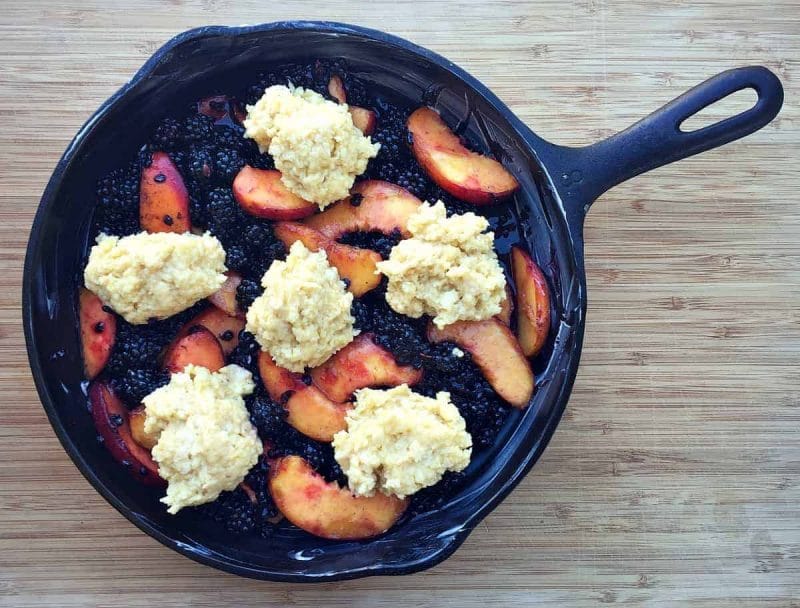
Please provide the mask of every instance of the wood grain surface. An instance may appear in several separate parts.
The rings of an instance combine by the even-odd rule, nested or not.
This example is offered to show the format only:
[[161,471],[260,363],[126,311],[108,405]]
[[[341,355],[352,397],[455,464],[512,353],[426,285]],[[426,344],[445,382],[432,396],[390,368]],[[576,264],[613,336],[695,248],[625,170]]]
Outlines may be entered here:
[[[800,607],[800,316],[800,218],[798,167],[800,152],[800,3],[796,0],[685,1],[681,0],[415,2],[174,0],[80,1],[1,0],[0,7],[0,399],[0,606],[415,606],[419,607],[550,606]],[[542,136],[566,144],[588,143],[626,126],[703,79],[729,67],[759,63],[774,69],[785,85],[787,102],[777,121],[747,139],[638,178],[601,197],[587,218],[586,252],[590,302],[583,360],[567,413],[544,457],[523,483],[475,532],[452,558],[424,574],[312,586],[259,583],[216,572],[173,553],[136,529],[95,493],[65,455],[42,411],[29,373],[20,323],[20,284],[25,244],[39,197],[60,154],[84,120],[164,42],[180,30],[209,23],[242,24],[291,18],[334,19],[385,29],[442,53],[484,81]],[[744,107],[731,101],[720,112]]]

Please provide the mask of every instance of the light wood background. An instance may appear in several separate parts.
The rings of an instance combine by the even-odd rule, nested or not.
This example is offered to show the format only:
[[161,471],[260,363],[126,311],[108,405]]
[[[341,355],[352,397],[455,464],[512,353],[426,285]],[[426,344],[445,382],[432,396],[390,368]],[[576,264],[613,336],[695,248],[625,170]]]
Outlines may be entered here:
[[[800,217],[798,165],[800,154],[800,4],[797,0],[685,1],[545,1],[415,2],[174,0],[78,1],[1,0],[0,11],[0,404],[0,606],[123,606],[144,605],[501,607],[546,606],[800,607],[800,326]],[[29,374],[20,324],[20,279],[27,234],[40,194],[60,154],[84,120],[166,40],[183,29],[210,23],[242,24],[290,18],[334,19],[387,29],[442,53],[478,76],[544,137],[568,144],[588,143],[624,127],[706,77],[732,66],[761,63],[776,71],[785,84],[787,103],[777,121],[748,139],[639,178],[603,196],[589,215],[586,232],[590,304],[583,361],[567,414],[540,463],[509,499],[484,521],[454,557],[429,572],[402,578],[378,578],[319,586],[291,586],[248,581],[195,564],[140,533],[97,495],[64,454],[42,411]]]

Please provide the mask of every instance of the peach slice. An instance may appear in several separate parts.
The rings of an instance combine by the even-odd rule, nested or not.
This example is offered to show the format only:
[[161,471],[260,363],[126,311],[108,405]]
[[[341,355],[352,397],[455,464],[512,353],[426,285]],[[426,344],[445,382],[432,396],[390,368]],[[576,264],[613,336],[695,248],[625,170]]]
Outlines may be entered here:
[[546,342],[550,326],[550,302],[549,291],[546,280],[539,266],[533,261],[529,255],[515,246],[512,250],[512,269],[517,288],[517,300],[518,310],[517,314],[519,342],[523,352],[528,357],[536,355]]
[[208,300],[218,308],[230,316],[243,316],[243,312],[240,310],[236,296],[237,289],[243,278],[236,272],[230,271],[225,273],[227,279],[217,291],[208,297]]
[[495,316],[506,325],[510,326],[512,316],[514,308],[513,299],[513,295],[509,286],[506,283],[505,292],[505,298],[501,303],[501,311]]
[[89,386],[89,396],[92,414],[96,429],[113,458],[128,468],[131,475],[147,485],[163,486],[166,482],[158,476],[158,466],[147,449],[137,443],[132,436],[128,410],[116,396],[109,385],[103,382],[95,381]]
[[269,479],[269,489],[277,507],[290,522],[313,535],[328,539],[351,540],[365,539],[384,533],[397,521],[407,508],[408,501],[378,493],[371,497],[357,497],[334,482],[327,482],[300,456],[286,456],[270,462]]
[[412,138],[412,150],[419,163],[439,186],[457,198],[478,205],[485,205],[494,203],[510,196],[519,186],[517,180],[497,161],[467,149],[445,123],[436,111],[427,107],[421,107],[411,114],[406,125]]
[[317,205],[301,198],[287,189],[281,180],[281,173],[276,170],[259,169],[246,165],[239,171],[234,179],[232,187],[235,198],[244,211],[254,216],[274,220],[291,220],[306,217],[314,213],[317,209]]
[[430,322],[427,331],[427,338],[432,342],[452,341],[472,355],[473,360],[497,393],[514,407],[523,408],[527,406],[534,389],[534,376],[529,363],[522,351],[516,338],[508,327],[495,317],[481,321],[459,321],[440,329]]
[[99,297],[87,289],[81,288],[79,292],[79,320],[84,367],[87,379],[92,380],[100,373],[105,366],[109,358],[115,342],[116,332],[116,317],[110,312],[106,312]]
[[327,397],[336,402],[344,402],[357,389],[368,387],[383,386],[392,387],[404,384],[413,385],[421,380],[423,372],[412,367],[398,365],[391,353],[377,344],[371,334],[361,334],[352,342],[339,351],[323,364],[311,371],[312,381]]
[[219,371],[225,364],[224,354],[219,341],[211,331],[201,325],[197,325],[189,328],[187,332],[178,336],[168,348],[164,356],[163,365],[164,369],[170,373],[182,372],[189,364],[207,368],[213,372]]
[[153,153],[151,164],[142,170],[140,184],[140,225],[142,229],[151,232],[172,232],[181,233],[189,231],[191,227],[189,208],[189,195],[180,172],[167,154],[161,151]]
[[381,278],[376,269],[376,265],[382,258],[377,252],[338,243],[334,240],[309,227],[302,224],[291,222],[278,222],[274,227],[275,235],[289,248],[294,242],[299,240],[311,251],[325,250],[329,263],[337,269],[341,278],[349,281],[349,289],[356,298],[379,286]]
[[225,313],[217,307],[210,307],[185,324],[179,334],[179,336],[186,335],[190,329],[196,326],[201,326],[207,328],[213,335],[217,337],[221,346],[225,356],[227,356],[237,347],[239,340],[239,334],[245,326],[245,321],[241,318],[231,316]]
[[[422,201],[402,187],[380,180],[368,180],[356,184],[351,192],[351,197],[334,204],[320,213],[305,220],[304,224],[313,228],[329,238],[336,239],[350,232],[364,231],[378,231],[388,235],[398,230],[405,239],[411,236],[407,229],[407,220],[419,207]],[[358,201],[357,205],[352,203]]]
[[375,112],[366,108],[355,106],[350,106],[348,110],[351,116],[354,126],[360,130],[365,136],[371,135],[374,131],[377,125],[377,116]]
[[329,79],[328,88],[328,92],[338,103],[343,104],[347,102],[346,93],[343,82],[338,75],[334,75]]
[[144,425],[146,414],[144,406],[140,406],[129,412],[129,422],[131,434],[134,441],[139,445],[151,451],[157,442],[155,438],[145,432]]
[[302,380],[302,375],[279,367],[268,353],[261,351],[259,355],[259,372],[265,387],[271,399],[279,403],[283,403],[284,395],[291,393],[283,406],[288,412],[287,422],[300,432],[318,441],[327,442],[332,441],[334,433],[346,429],[345,414],[352,407],[352,403],[336,403],[330,400],[315,385],[306,385]]

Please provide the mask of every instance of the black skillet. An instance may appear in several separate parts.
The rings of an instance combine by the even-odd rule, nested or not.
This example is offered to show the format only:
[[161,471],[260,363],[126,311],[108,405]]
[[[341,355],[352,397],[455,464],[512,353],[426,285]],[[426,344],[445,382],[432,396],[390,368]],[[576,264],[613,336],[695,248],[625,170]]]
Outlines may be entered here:
[[[713,77],[621,133],[586,148],[560,147],[538,137],[480,82],[444,58],[405,40],[376,31],[337,23],[285,22],[245,27],[205,27],[180,34],[156,52],[131,81],[101,106],[75,137],[58,164],[43,195],[30,235],[23,282],[23,318],[30,364],[44,408],[66,451],[93,486],[128,519],[162,543],[200,562],[244,576],[283,581],[337,580],[380,574],[405,574],[431,567],[453,553],[479,521],[505,497],[539,458],[563,414],[577,370],[583,337],[586,302],[582,233],[583,220],[591,203],[607,189],[642,172],[721,145],[754,132],[775,118],[783,102],[780,80],[764,67],[735,68]],[[87,244],[95,179],[131,158],[153,125],[174,106],[198,98],[213,89],[252,81],[258,71],[284,63],[344,57],[354,73],[379,90],[419,103],[422,98],[434,103],[451,125],[462,120],[467,134],[492,150],[511,169],[523,186],[511,205],[519,222],[521,237],[544,268],[554,295],[552,337],[546,353],[536,361],[537,391],[525,413],[514,413],[493,450],[471,465],[468,485],[440,510],[405,520],[379,539],[367,542],[332,542],[319,539],[286,526],[269,539],[236,537],[208,528],[190,517],[167,515],[154,494],[125,475],[98,442],[87,408],[77,335],[76,291]],[[680,131],[683,120],[731,93],[746,88],[754,89],[759,97],[752,109],[692,133]]]

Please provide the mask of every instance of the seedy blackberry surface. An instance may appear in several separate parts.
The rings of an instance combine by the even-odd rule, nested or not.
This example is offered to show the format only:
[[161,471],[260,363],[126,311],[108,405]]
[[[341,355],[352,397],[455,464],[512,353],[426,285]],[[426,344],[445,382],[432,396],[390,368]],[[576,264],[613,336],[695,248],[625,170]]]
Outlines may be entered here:
[[252,279],[244,278],[237,288],[236,299],[242,309],[247,310],[252,305],[253,301],[263,293],[263,289],[261,286],[259,281]]
[[237,487],[234,491],[222,492],[216,500],[199,508],[215,521],[224,524],[226,529],[233,534],[239,535],[250,532],[256,528],[258,523],[257,505],[253,503],[248,495],[241,487]]
[[214,120],[207,116],[202,114],[193,114],[184,119],[182,126],[182,135],[185,141],[192,142],[207,142],[213,139],[214,131]]
[[127,369],[155,369],[159,355],[168,342],[169,338],[165,338],[160,332],[154,331],[147,325],[132,325],[118,317],[116,340],[105,369],[113,376],[122,376]]
[[96,192],[97,200],[97,205],[95,213],[95,227],[94,234],[104,233],[117,236],[125,236],[139,232],[139,168],[138,163],[133,163],[127,167],[113,171],[105,177],[98,181]]
[[386,106],[378,109],[378,119],[375,131],[371,137],[373,142],[377,142],[382,145],[377,157],[373,161],[376,165],[380,165],[410,158],[410,152],[407,145],[406,128],[406,122],[409,112],[392,106]]
[[464,484],[465,480],[465,476],[461,473],[447,472],[438,483],[422,490],[412,496],[408,511],[411,516],[439,509],[452,496],[456,494]]
[[245,139],[243,134],[244,132],[241,127],[232,127],[225,125],[216,125],[214,129],[214,136],[213,140],[215,145],[220,148],[231,149],[240,152],[245,151],[248,146],[248,142],[252,142],[252,140]]
[[183,162],[184,174],[188,174],[198,185],[202,187],[210,183],[214,174],[215,166],[212,150],[207,146],[200,144],[192,144],[183,158]]
[[237,245],[233,245],[226,250],[226,259],[225,263],[228,269],[234,271],[240,271],[246,268],[248,263],[247,256],[243,248]]
[[213,160],[215,171],[214,177],[218,182],[227,183],[231,183],[241,168],[245,165],[245,161],[236,149],[228,148],[217,149]]
[[132,368],[126,370],[121,376],[112,378],[111,383],[114,390],[123,400],[129,408],[134,408],[141,404],[142,399],[162,386],[169,382],[169,375],[165,372],[158,370],[143,368]]
[[[97,183],[97,205],[92,231],[122,236],[139,232],[139,174],[155,150],[167,151],[180,171],[190,196],[190,211],[193,227],[213,233],[226,249],[226,265],[243,276],[235,297],[244,310],[263,292],[259,281],[271,262],[286,257],[285,245],[276,238],[270,221],[248,215],[234,199],[231,186],[236,174],[245,164],[262,169],[275,168],[270,154],[261,154],[253,140],[244,138],[241,125],[215,124],[213,119],[196,113],[196,103],[188,115],[185,110],[159,122],[143,147],[130,164],[108,174]],[[381,287],[354,301],[352,309],[359,330],[374,333],[377,343],[393,353],[398,363],[423,369],[423,380],[413,389],[428,396],[447,390],[466,421],[476,451],[492,445],[510,410],[481,375],[469,355],[455,357],[452,343],[429,344],[425,336],[428,318],[412,319],[394,312],[385,301],[385,279]],[[412,108],[384,101],[349,72],[343,61],[320,61],[305,65],[288,65],[258,78],[253,84],[234,94],[245,103],[254,103],[269,85],[290,83],[315,90],[330,100],[327,85],[332,73],[342,77],[350,104],[374,109],[379,117],[372,140],[382,144],[378,156],[370,162],[362,179],[382,179],[399,185],[425,201],[443,200],[449,213],[477,212],[475,207],[456,199],[437,186],[415,160],[409,144],[406,121]],[[143,397],[168,381],[158,362],[161,354],[183,325],[208,305],[205,301],[166,320],[135,326],[118,319],[116,341],[104,374],[129,408],[138,406]],[[258,388],[244,401],[261,438],[271,443],[270,457],[298,454],[328,480],[346,484],[346,478],[334,458],[331,446],[306,438],[287,423],[284,406],[269,399],[261,385],[258,370],[259,346],[253,335],[243,329],[238,345],[226,360],[251,371]],[[260,534],[268,537],[275,528],[268,520],[277,513],[267,487],[268,462],[264,456],[244,480],[257,500],[240,488],[222,494],[216,501],[196,509],[225,527],[231,534]],[[438,508],[464,485],[464,475],[448,473],[439,483],[413,496],[411,514]],[[386,258],[401,236],[372,232],[348,234],[339,239],[342,243],[374,250]]]
[[161,150],[170,151],[180,146],[183,141],[181,125],[175,118],[166,118],[157,126],[152,139],[152,143],[154,147]]
[[392,248],[401,240],[401,235],[398,230],[389,235],[376,231],[369,232],[355,232],[349,233],[338,239],[341,243],[357,247],[369,249],[376,251],[385,259],[388,258]]
[[258,370],[258,355],[260,348],[256,340],[254,335],[243,329],[239,334],[239,343],[230,355],[228,359],[229,363],[238,365],[250,371],[253,375],[254,380],[258,383],[260,376]]

